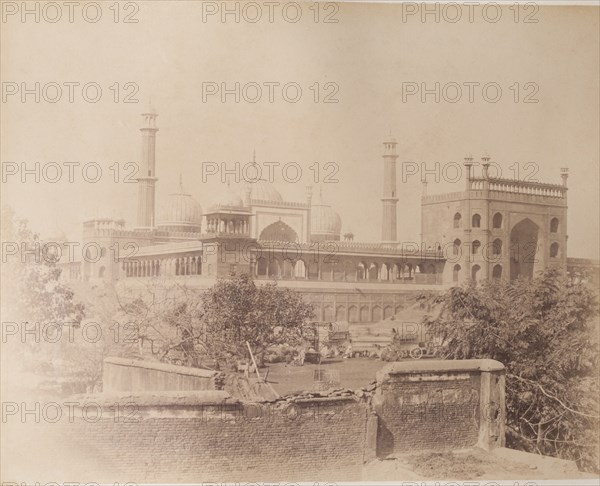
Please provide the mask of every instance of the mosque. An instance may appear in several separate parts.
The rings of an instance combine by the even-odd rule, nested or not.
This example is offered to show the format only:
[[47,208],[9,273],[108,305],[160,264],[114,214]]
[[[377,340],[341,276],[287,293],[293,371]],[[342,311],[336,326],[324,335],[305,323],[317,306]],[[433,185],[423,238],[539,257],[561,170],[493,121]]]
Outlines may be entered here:
[[[396,185],[397,141],[390,135],[383,142],[382,222],[380,243],[357,243],[350,232],[341,236],[342,221],[339,215],[320,193],[314,196],[311,187],[307,188],[304,201],[286,201],[273,185],[263,179],[246,183],[241,194],[228,187],[224,188],[218,199],[205,209],[180,185],[179,190],[169,195],[167,202],[156,217],[157,168],[155,154],[158,114],[151,108],[142,117],[142,151],[137,186],[138,194],[136,226],[127,228],[125,221],[109,218],[94,218],[83,222],[83,243],[101,250],[84,256],[83,261],[62,263],[64,276],[71,279],[114,281],[130,290],[148,278],[179,279],[191,287],[208,288],[218,278],[238,272],[248,273],[258,280],[277,280],[280,286],[297,289],[315,306],[318,318],[324,321],[376,322],[394,315],[406,306],[410,295],[425,289],[443,289],[470,279],[511,279],[521,276],[530,277],[543,268],[554,267],[567,272],[567,169],[562,169],[560,185],[489,177],[490,157],[482,158],[482,177],[472,175],[472,158],[465,158],[466,175],[464,191],[429,196],[423,183],[421,244],[401,244],[397,238],[397,204],[399,200]],[[573,261],[579,274],[589,270],[589,261]]]

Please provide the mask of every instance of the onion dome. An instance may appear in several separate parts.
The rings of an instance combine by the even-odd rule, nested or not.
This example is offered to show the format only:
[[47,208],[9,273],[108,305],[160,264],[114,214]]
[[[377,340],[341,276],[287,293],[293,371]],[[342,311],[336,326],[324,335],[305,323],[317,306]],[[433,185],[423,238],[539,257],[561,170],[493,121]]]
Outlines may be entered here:
[[324,240],[332,240],[339,241],[342,223],[341,218],[338,213],[333,210],[331,206],[323,202],[322,192],[321,190],[318,200],[311,207],[311,238],[313,241]]
[[210,206],[210,210],[213,211],[221,209],[243,209],[244,207],[243,201],[241,197],[232,190],[228,184],[226,188],[221,192],[217,201]]
[[[274,186],[263,177],[262,176],[262,172],[260,168],[256,163],[256,155],[254,151],[253,156],[252,165],[256,167],[256,171],[252,170],[246,176],[251,179],[247,182],[251,190],[251,199],[254,200],[264,202],[283,202],[283,199],[281,195]],[[258,180],[253,178],[258,177]]]
[[180,178],[180,185],[179,192],[175,193],[169,194],[167,202],[160,212],[157,226],[162,229],[166,229],[172,231],[195,232],[200,232],[202,220],[202,209],[199,203],[189,194],[185,193]]
[[259,181],[251,183],[252,191],[252,199],[255,200],[270,202],[283,202],[283,199],[281,195],[274,187],[274,186],[264,179],[257,180]]

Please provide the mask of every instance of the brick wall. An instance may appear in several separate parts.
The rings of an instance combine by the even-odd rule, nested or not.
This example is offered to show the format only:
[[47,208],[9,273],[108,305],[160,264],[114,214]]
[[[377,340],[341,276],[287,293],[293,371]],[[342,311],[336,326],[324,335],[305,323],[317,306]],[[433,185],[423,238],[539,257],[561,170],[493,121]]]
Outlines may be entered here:
[[109,482],[119,481],[152,482],[269,481],[360,480],[363,460],[368,407],[365,402],[346,398],[328,399],[312,399],[304,401],[255,404],[227,403],[200,403],[182,406],[140,406],[133,418],[116,422],[111,418],[94,423],[78,420],[63,427],[62,438],[82,452],[78,460],[89,464],[86,470],[89,475],[84,481]]
[[[394,454],[422,450],[439,450],[473,446],[489,449],[504,446],[504,366],[493,360],[423,361],[390,363],[377,374],[377,385],[354,393],[348,390],[312,392],[260,403],[241,402],[222,390],[108,393],[72,398],[76,404],[72,419],[40,425],[47,433],[41,434],[35,422],[30,437],[15,423],[4,424],[17,426],[12,435],[26,444],[22,453],[12,446],[13,460],[7,463],[17,473],[6,476],[6,480],[40,480],[115,483],[185,482],[312,481],[360,481],[364,462]],[[57,452],[50,464],[44,465],[43,476],[31,475],[41,456],[32,450],[32,445],[39,446],[43,458],[53,451]],[[84,413],[88,404],[92,404],[91,413]],[[20,460],[28,461],[17,467]]]
[[504,415],[498,412],[504,411],[504,368],[502,364],[492,360],[453,360],[391,363],[378,373],[378,386],[372,403],[378,418],[377,445],[377,455],[383,457],[395,453],[409,452],[415,450],[429,450],[452,449],[477,445],[486,449],[503,445],[504,435]]

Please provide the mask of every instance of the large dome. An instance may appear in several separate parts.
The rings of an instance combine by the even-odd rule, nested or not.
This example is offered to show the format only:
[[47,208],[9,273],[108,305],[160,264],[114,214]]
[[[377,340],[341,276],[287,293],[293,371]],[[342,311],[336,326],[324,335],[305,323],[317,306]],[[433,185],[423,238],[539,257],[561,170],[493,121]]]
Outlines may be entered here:
[[321,193],[316,203],[311,206],[311,239],[316,240],[340,240],[340,236],[342,221],[338,213],[334,211],[330,205],[324,203],[322,197]]
[[283,202],[283,199],[281,195],[275,188],[272,184],[267,181],[263,179],[257,180],[259,181],[249,183],[251,188],[251,198],[254,200],[270,202]]
[[272,184],[262,177],[263,172],[257,164],[256,161],[256,153],[254,150],[251,164],[254,169],[247,175],[248,179],[248,186],[251,190],[251,199],[253,200],[265,202],[283,202],[283,199],[281,195]]
[[166,203],[161,210],[159,214],[158,227],[168,229],[175,231],[188,231],[199,232],[201,228],[202,218],[202,209],[199,203],[189,194],[185,193],[180,185],[180,192],[170,194]]
[[220,194],[216,202],[213,203],[210,208],[211,210],[232,208],[233,209],[239,209],[244,207],[243,201],[241,197],[232,190],[228,185]]

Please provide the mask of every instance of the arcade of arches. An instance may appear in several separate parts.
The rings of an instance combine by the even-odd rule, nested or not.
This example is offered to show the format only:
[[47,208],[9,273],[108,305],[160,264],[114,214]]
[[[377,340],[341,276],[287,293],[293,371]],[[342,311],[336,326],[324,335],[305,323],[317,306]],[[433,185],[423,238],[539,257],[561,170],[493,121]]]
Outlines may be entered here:
[[[393,259],[350,257],[328,259],[326,255],[317,262],[311,255],[306,255],[302,258],[290,258],[283,252],[279,254],[271,254],[267,257],[259,256],[251,267],[254,278],[273,278],[287,280],[361,281],[368,282],[394,282],[432,284],[441,284],[444,262],[436,261],[415,262],[395,261]],[[212,276],[209,268],[203,270],[202,253],[196,255],[156,258],[145,260],[141,258],[135,261],[123,261],[122,266],[125,277],[191,276],[207,275]]]
[[354,323],[375,323],[393,316],[414,303],[414,295],[407,293],[400,294],[396,292],[387,294],[380,292],[376,293],[326,294],[308,293],[304,294],[308,302],[312,303],[315,310],[316,319],[325,322],[340,321]]

